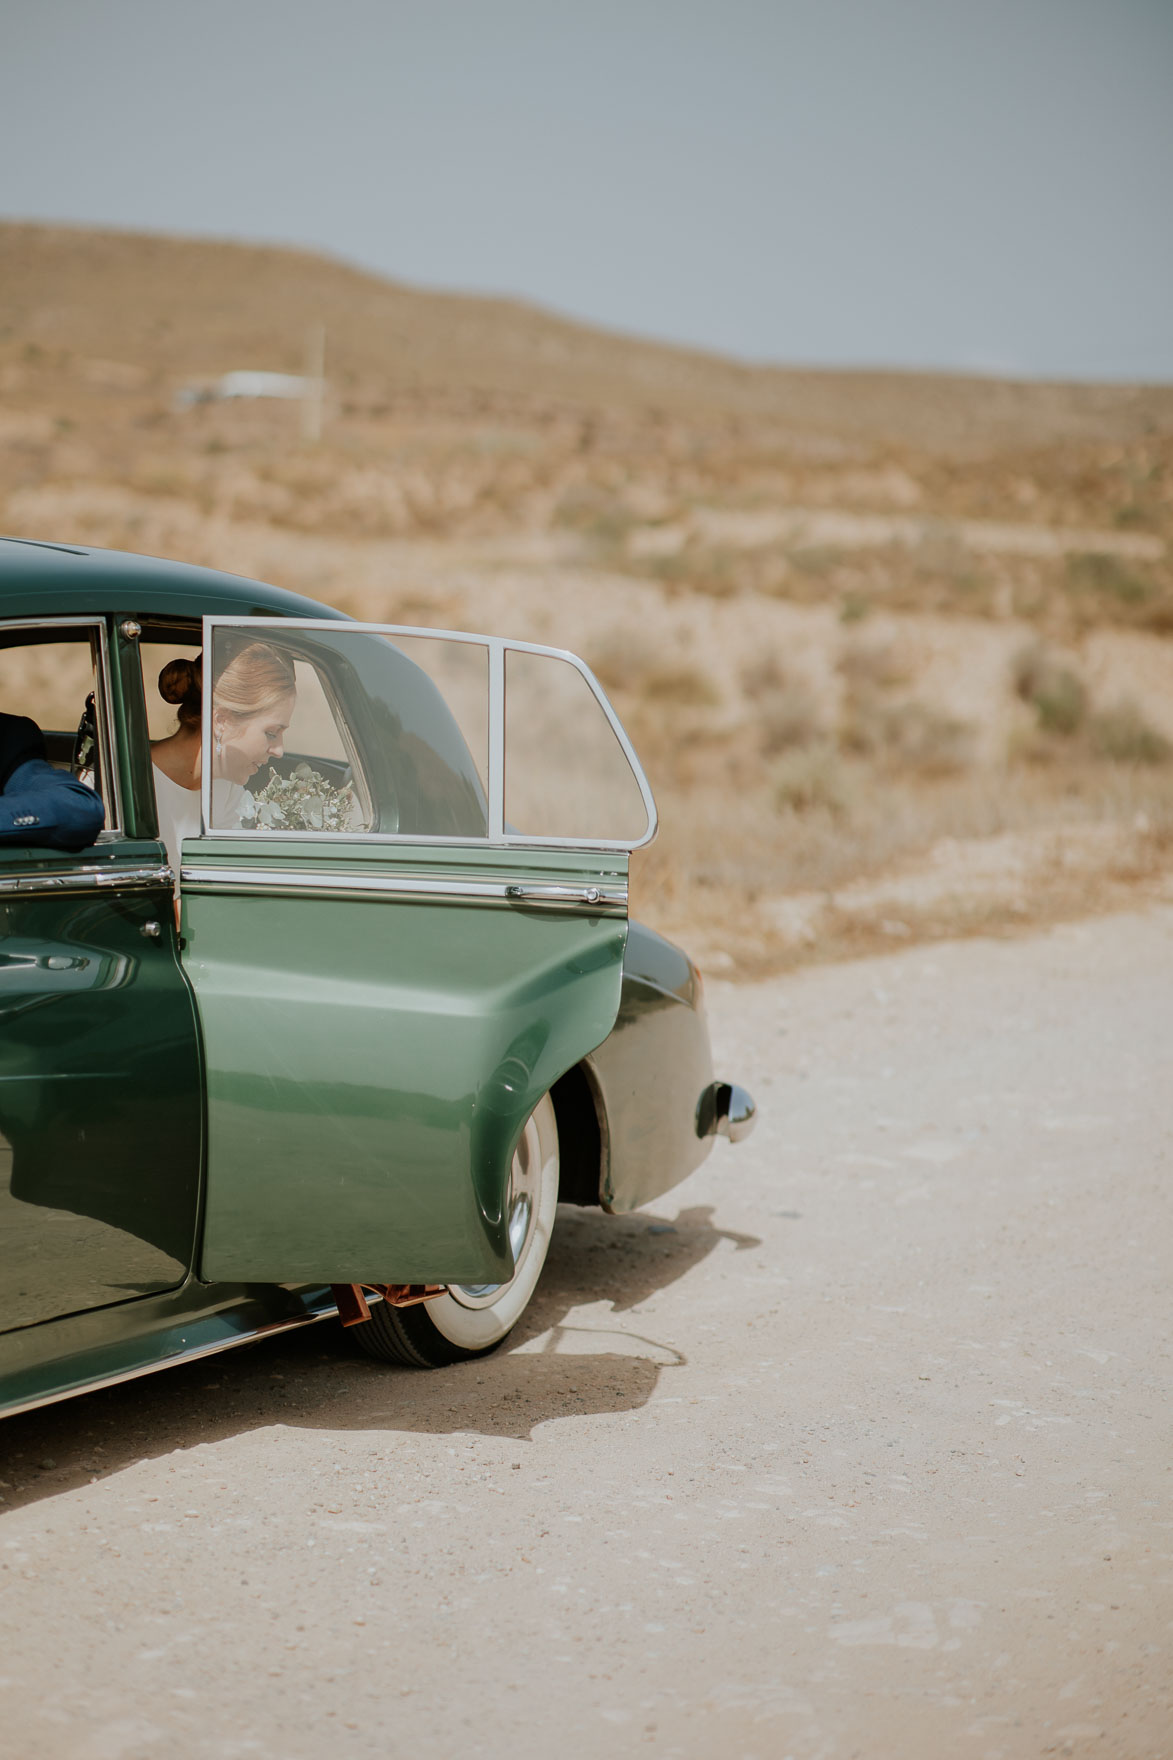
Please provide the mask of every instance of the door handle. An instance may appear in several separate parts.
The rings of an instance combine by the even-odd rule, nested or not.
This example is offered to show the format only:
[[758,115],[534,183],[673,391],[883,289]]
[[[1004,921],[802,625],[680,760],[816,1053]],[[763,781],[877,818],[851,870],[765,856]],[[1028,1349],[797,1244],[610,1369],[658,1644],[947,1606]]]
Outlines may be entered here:
[[506,886],[506,895],[511,901],[550,908],[574,908],[582,906],[598,906],[607,911],[626,908],[626,889],[605,889],[592,885],[581,887],[554,884],[536,885],[513,883]]

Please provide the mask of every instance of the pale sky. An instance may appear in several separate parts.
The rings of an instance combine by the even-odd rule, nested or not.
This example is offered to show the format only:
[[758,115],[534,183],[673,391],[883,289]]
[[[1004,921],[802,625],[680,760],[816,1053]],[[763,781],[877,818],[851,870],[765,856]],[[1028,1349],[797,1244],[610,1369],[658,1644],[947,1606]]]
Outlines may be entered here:
[[317,248],[414,284],[517,295],[613,328],[782,363],[972,369],[1029,375],[1173,380],[1173,0],[7,0],[0,0],[0,215],[283,242]]

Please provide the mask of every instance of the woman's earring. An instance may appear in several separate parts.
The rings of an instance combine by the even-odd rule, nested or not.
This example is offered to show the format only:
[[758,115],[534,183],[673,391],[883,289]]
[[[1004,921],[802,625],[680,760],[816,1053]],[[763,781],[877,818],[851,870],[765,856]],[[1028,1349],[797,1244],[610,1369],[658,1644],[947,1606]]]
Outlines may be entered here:
[[215,744],[215,753],[218,757],[222,755],[223,747],[222,738],[218,733]]

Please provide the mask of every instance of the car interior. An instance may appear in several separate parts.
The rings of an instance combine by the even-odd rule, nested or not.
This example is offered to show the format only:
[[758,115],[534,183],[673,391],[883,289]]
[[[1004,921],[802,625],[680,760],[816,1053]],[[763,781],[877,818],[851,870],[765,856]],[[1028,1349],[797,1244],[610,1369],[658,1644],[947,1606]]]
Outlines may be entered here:
[[[274,775],[287,780],[306,763],[335,791],[350,790],[356,803],[350,829],[485,836],[483,732],[475,706],[465,718],[470,748],[450,716],[448,691],[429,682],[424,643],[406,655],[413,638],[406,638],[395,658],[397,684],[384,681],[372,698],[344,652],[329,641],[306,637],[303,651],[293,631],[282,640],[292,651],[298,682],[297,708],[283,755],[268,760],[252,786],[254,794]],[[107,835],[117,832],[113,763],[102,676],[103,648],[96,626],[81,622],[76,627],[12,626],[0,632],[0,711],[31,717],[44,733],[48,761],[93,786],[107,804]],[[163,739],[177,729],[176,706],[164,701],[158,689],[159,672],[169,659],[199,655],[202,629],[190,621],[144,618],[139,645],[149,739]],[[404,725],[396,710],[412,696],[414,720]],[[457,658],[455,649],[445,649],[443,658]]]
[[11,628],[0,633],[0,711],[33,719],[44,734],[47,760],[56,768],[68,771],[96,790],[107,803],[108,825],[113,792],[109,787],[110,757],[98,708],[101,664],[97,642],[91,629],[81,625],[76,631],[56,627],[50,639],[38,628]]

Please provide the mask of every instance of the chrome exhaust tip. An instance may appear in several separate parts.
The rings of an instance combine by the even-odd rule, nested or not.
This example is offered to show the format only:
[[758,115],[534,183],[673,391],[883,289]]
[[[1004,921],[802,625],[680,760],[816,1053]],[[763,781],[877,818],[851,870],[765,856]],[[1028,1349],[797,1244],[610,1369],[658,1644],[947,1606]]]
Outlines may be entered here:
[[717,1081],[710,1084],[702,1091],[697,1105],[696,1130],[698,1137],[723,1136],[733,1143],[741,1142],[750,1134],[756,1121],[756,1104],[747,1090],[735,1084]]

